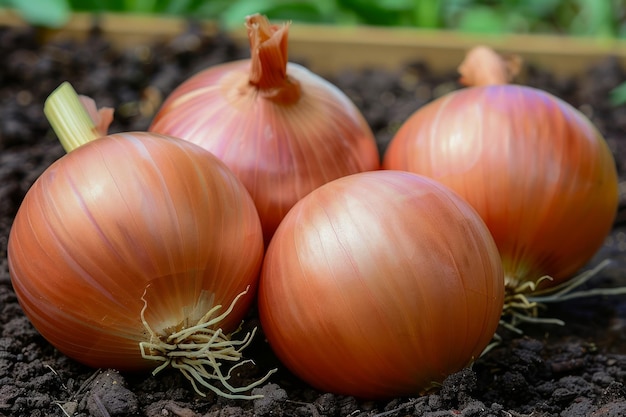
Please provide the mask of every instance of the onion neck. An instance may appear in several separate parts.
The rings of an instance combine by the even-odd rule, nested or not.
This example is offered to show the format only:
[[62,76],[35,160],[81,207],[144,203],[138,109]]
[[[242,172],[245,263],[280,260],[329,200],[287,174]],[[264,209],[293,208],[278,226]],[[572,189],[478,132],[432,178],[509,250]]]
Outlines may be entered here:
[[505,57],[499,54],[491,48],[484,46],[478,46],[471,49],[458,69],[461,76],[459,81],[466,86],[475,86],[498,85],[508,84],[519,74],[522,63],[520,56],[513,55]]
[[44,105],[44,113],[63,147],[68,153],[86,143],[105,135],[112,118],[113,110],[107,108],[97,111],[94,102],[90,98],[78,95],[70,83],[64,82],[50,94]]
[[251,62],[249,78],[249,84],[256,88],[264,98],[283,104],[289,104],[297,101],[301,95],[300,83],[292,78],[287,74],[288,54],[288,36],[289,22],[282,25],[272,25],[264,15],[255,14],[247,17],[246,23],[251,52]]

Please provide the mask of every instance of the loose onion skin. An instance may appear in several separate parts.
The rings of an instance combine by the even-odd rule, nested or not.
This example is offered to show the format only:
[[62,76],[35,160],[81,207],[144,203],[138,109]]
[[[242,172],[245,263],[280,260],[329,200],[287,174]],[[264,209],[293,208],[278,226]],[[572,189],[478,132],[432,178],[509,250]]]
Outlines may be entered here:
[[370,399],[378,399],[415,394],[431,389],[448,375],[461,369],[478,357],[494,335],[502,311],[504,292],[503,273],[497,249],[484,223],[468,204],[445,187],[427,178],[401,171],[376,171],[352,175],[327,183],[300,200],[287,215],[277,230],[267,250],[259,288],[259,310],[262,327],[271,346],[283,363],[299,377],[320,390]]
[[253,301],[264,250],[260,222],[251,198],[241,183],[222,162],[208,152],[186,141],[155,134],[136,132],[106,136],[80,146],[51,165],[29,190],[15,218],[10,234],[8,249],[9,267],[14,288],[23,310],[40,333],[64,354],[92,367],[111,367],[123,370],[155,368],[155,362],[143,358],[138,342],[151,340],[142,320],[142,308],[147,324],[160,335],[194,324],[214,305],[222,304],[225,310],[238,295],[250,287],[250,291],[235,304],[233,311],[219,324],[225,332],[234,331]]
[[503,261],[507,286],[514,291],[547,275],[553,280],[540,282],[539,287],[545,289],[563,282],[584,266],[600,247],[611,228],[617,211],[618,195],[616,167],[611,151],[598,131],[584,115],[565,102],[543,91],[529,87],[503,84],[499,85],[480,85],[459,90],[438,99],[416,111],[397,132],[384,155],[383,168],[409,171],[436,179],[458,193],[476,209],[488,226],[498,246]]
[[249,16],[247,23],[251,46],[252,58],[215,66],[200,72],[183,83],[167,98],[153,120],[149,130],[186,139],[207,149],[223,160],[245,185],[255,201],[261,219],[266,243],[285,214],[295,202],[322,184],[345,175],[380,168],[379,154],[373,134],[360,112],[344,93],[327,81],[299,65],[287,62],[287,46],[288,26],[272,26],[262,15]]

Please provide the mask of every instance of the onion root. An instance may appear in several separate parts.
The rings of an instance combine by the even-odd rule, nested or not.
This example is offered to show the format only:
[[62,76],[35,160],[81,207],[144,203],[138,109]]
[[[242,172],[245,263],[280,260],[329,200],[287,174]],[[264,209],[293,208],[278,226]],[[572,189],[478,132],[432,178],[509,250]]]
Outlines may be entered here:
[[[536,292],[539,282],[552,279],[548,276],[541,277],[535,282],[528,281],[515,288],[507,290],[502,317],[500,324],[504,327],[518,334],[523,334],[522,330],[518,328],[519,324],[525,322],[547,324],[566,325],[561,319],[545,317],[539,317],[539,309],[550,303],[562,302],[573,299],[597,296],[612,296],[626,294],[626,287],[581,289],[575,290],[590,280],[609,264],[611,260],[605,259],[596,266],[559,285],[542,290]],[[503,319],[508,316],[508,320]]]
[[[250,360],[240,361],[242,357],[241,352],[251,343],[257,328],[246,334],[242,340],[231,340],[232,335],[236,333],[226,334],[217,325],[231,313],[237,301],[248,292],[249,287],[234,299],[226,311],[216,316],[222,305],[217,305],[210,309],[195,325],[165,336],[157,333],[150,327],[145,318],[147,303],[143,296],[144,306],[141,312],[142,323],[150,335],[150,342],[139,342],[142,358],[163,363],[153,370],[153,376],[169,367],[180,370],[183,375],[191,382],[195,391],[202,396],[207,395],[199,389],[199,384],[220,396],[231,399],[248,399],[262,398],[262,395],[248,395],[239,393],[248,391],[266,381],[277,369],[271,370],[261,379],[242,387],[234,387],[228,381],[233,370],[245,364],[254,362]],[[220,361],[238,362],[226,374],[222,373]],[[229,392],[224,391],[209,382],[218,380]]]

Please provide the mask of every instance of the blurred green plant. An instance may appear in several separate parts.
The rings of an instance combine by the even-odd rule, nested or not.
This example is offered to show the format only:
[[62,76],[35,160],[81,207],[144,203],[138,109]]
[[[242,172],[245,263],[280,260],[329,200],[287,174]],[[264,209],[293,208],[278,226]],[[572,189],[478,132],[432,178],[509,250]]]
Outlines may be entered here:
[[0,0],[0,6],[13,8],[28,21],[37,25],[57,27],[65,23],[72,11],[93,12],[114,12],[168,15],[217,20],[225,27],[235,27],[242,24],[243,16],[257,12],[263,13],[272,19],[341,25],[361,24],[387,26],[407,26],[425,28],[447,28],[470,32],[499,34],[507,32],[524,33],[557,33],[577,36],[626,37],[626,0]]
[[67,21],[72,11],[67,1],[63,0],[30,0],[26,1],[14,0],[0,0],[0,7],[4,7],[12,9],[18,12],[24,20],[32,24],[36,25],[54,27],[60,26]]
[[609,94],[609,100],[613,106],[621,106],[626,104],[626,81],[611,90]]

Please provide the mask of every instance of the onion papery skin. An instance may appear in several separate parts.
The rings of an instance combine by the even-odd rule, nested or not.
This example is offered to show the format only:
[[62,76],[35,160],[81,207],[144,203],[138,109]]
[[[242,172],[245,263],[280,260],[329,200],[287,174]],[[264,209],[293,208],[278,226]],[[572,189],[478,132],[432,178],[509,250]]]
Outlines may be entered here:
[[237,295],[251,288],[220,325],[227,333],[237,328],[253,301],[264,251],[260,221],[251,198],[241,183],[222,162],[205,150],[183,140],[142,132],[109,135],[83,145],[54,162],[38,179],[27,193],[13,223],[8,244],[8,257],[11,280],[21,306],[38,331],[64,354],[92,367],[111,367],[123,370],[155,368],[155,362],[142,359],[139,343],[151,339],[140,317],[145,302],[145,319],[155,333],[166,334],[194,323],[216,304],[222,304],[225,311]]
[[279,358],[292,372],[317,389],[367,399],[381,399],[427,392],[450,374],[460,370],[479,356],[493,336],[503,308],[504,286],[501,262],[494,242],[482,220],[468,204],[450,190],[430,179],[402,171],[374,171],[347,176],[322,186],[299,201],[287,215],[277,230],[267,250],[261,274],[258,305],[262,327],[271,346]]
[[380,169],[380,158],[373,133],[360,112],[344,93],[327,81],[298,64],[288,63],[286,68],[287,78],[299,82],[299,97],[293,102],[283,103],[283,98],[267,97],[262,90],[249,83],[251,61],[247,59],[214,66],[200,72],[179,86],[165,101],[148,130],[186,139],[214,153],[240,178],[252,196],[258,210],[267,242],[286,213],[299,199],[323,184],[340,177],[359,172]]
[[383,168],[409,171],[433,178],[454,190],[477,210],[491,231],[501,254],[508,288],[516,288],[547,275],[552,277],[552,281],[542,281],[538,288],[546,289],[564,282],[589,261],[603,243],[613,224],[618,205],[618,184],[615,161],[603,137],[584,115],[561,99],[535,88],[516,85],[493,85],[467,88],[450,93],[417,110],[402,126],[391,141],[384,156]]

